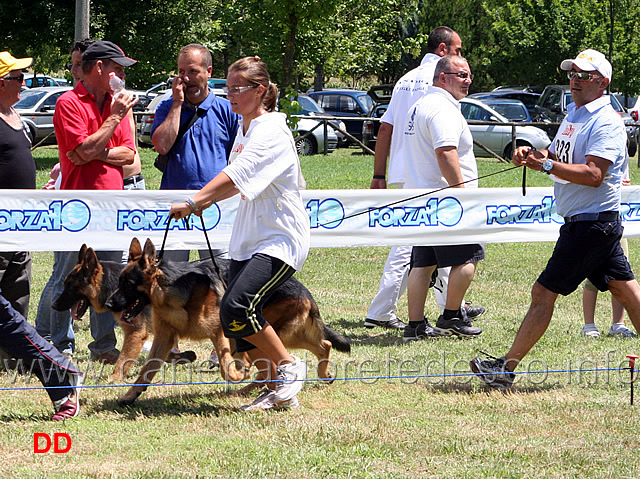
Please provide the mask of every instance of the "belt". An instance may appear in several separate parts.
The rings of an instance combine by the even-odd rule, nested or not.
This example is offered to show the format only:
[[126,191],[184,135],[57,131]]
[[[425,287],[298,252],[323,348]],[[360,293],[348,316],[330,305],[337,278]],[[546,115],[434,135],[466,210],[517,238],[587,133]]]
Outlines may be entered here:
[[564,218],[565,223],[568,223],[582,221],[616,221],[620,219],[619,213],[614,211],[606,211],[608,212],[594,213],[585,213],[576,215],[569,217]]
[[138,173],[140,174],[131,177],[125,178],[123,181],[123,185],[126,186],[140,182],[144,179],[142,173]]

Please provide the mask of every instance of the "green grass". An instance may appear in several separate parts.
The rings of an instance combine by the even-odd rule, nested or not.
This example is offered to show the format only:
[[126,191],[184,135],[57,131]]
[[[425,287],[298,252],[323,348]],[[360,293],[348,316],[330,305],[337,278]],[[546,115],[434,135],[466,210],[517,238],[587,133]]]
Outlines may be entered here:
[[[442,377],[443,373],[468,372],[467,362],[481,350],[498,355],[506,351],[528,307],[530,288],[551,253],[553,243],[487,244],[487,258],[481,264],[467,297],[489,311],[476,322],[485,332],[474,340],[443,339],[404,344],[397,333],[362,328],[368,304],[376,292],[388,248],[313,249],[299,277],[314,294],[326,322],[353,340],[353,354],[332,354],[336,375],[359,379],[326,385],[310,382],[299,396],[302,409],[280,413],[241,414],[235,409],[248,400],[226,395],[223,385],[153,386],[130,408],[121,408],[114,403],[123,388],[95,388],[82,391],[82,417],[59,425],[48,421],[52,409],[44,391],[3,391],[0,412],[0,449],[5,477],[119,477],[142,478],[171,477],[236,478],[259,477],[303,478],[526,477],[639,477],[636,436],[640,423],[637,406],[629,406],[629,388],[615,372],[566,373],[521,376],[512,393],[489,391],[469,376]],[[617,367],[627,353],[638,352],[638,340],[587,339],[578,335],[583,321],[579,291],[559,300],[550,329],[524,362],[522,370],[538,370],[544,365],[553,370]],[[309,188],[368,188],[374,159],[351,149],[302,159],[303,169]],[[33,433],[67,432],[73,440],[69,454],[33,454]],[[34,319],[37,300],[51,269],[51,253],[34,254],[34,282],[30,319]],[[521,186],[521,169],[481,179],[482,187]],[[78,365],[88,368],[86,344],[91,341],[87,322],[77,323]],[[43,184],[56,156],[55,149],[38,149],[39,185]],[[611,312],[608,294],[600,294],[596,322],[601,331],[609,327]],[[151,166],[154,154],[142,149],[145,178],[157,188],[159,177]],[[510,166],[487,160],[479,160],[481,176]],[[202,360],[209,355],[209,344],[182,342],[181,347],[194,349]],[[550,186],[548,177],[528,171],[529,186]],[[640,256],[640,241],[629,241],[632,266]],[[106,385],[107,366],[102,376],[90,372],[89,384]],[[219,381],[219,376],[206,370],[193,380]],[[428,297],[426,313],[432,318],[438,313],[432,296]],[[186,368],[178,368],[176,380],[189,381]],[[399,304],[399,317],[406,318],[406,295]],[[8,376],[0,375],[0,387],[12,386]],[[378,376],[406,376],[402,379],[361,379]],[[633,162],[632,179],[637,184],[640,178]]]

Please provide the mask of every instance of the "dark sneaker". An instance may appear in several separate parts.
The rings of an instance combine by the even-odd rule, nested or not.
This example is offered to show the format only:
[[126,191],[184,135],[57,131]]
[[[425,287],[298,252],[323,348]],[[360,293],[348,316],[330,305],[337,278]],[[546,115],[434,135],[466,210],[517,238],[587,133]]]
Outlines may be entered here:
[[475,358],[469,362],[472,371],[477,374],[479,378],[489,386],[495,388],[505,390],[511,387],[515,378],[515,374],[507,370],[507,362],[505,357],[497,358],[492,358],[492,360],[482,360],[479,358]]
[[402,321],[394,317],[392,319],[384,321],[374,320],[375,319],[366,318],[364,324],[365,327],[370,329],[376,327],[380,327],[388,329],[405,330],[406,324]]
[[469,338],[478,336],[482,333],[482,329],[472,326],[470,318],[459,318],[445,319],[443,315],[440,315],[437,321],[434,329],[436,334],[440,336],[444,336],[455,335],[461,337],[465,337]]
[[475,306],[468,302],[466,302],[465,305],[465,309],[466,315],[469,319],[473,320],[485,313],[486,309],[482,306]]
[[104,364],[108,364],[113,365],[117,362],[120,352],[119,350],[115,348],[111,350],[104,353],[99,354],[91,353],[90,358],[91,361],[98,361]]
[[52,417],[52,420],[57,421],[61,421],[78,416],[80,410],[79,397],[84,378],[83,374],[69,376],[71,386],[74,386],[74,391],[68,396],[57,401],[54,401],[54,407],[55,413]]
[[420,323],[417,327],[413,327],[409,324],[405,327],[403,335],[403,341],[405,342],[414,341],[437,336],[434,331],[434,328],[430,324],[425,316],[424,322]]

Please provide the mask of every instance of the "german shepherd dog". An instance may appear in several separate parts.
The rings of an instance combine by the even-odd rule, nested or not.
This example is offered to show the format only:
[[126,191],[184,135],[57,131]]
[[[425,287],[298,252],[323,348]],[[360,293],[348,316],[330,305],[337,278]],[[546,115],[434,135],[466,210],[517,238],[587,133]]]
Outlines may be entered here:
[[[249,373],[243,360],[234,359],[232,352],[232,342],[224,336],[219,316],[220,301],[225,291],[224,279],[228,270],[228,260],[214,259],[210,261],[192,262],[173,262],[156,259],[156,249],[148,238],[143,250],[138,240],[133,238],[129,252],[129,261],[120,276],[118,288],[105,304],[112,311],[122,311],[121,318],[135,317],[146,305],[151,304],[154,333],[153,344],[147,360],[134,384],[127,393],[117,400],[119,405],[132,404],[151,382],[176,338],[188,338],[196,340],[211,339],[219,358],[222,377],[228,381],[243,381]],[[322,320],[317,306],[310,292],[296,279],[292,277],[275,291],[265,306],[263,314],[287,348],[307,349],[318,358],[318,377],[331,380],[329,369],[329,355],[332,347],[341,352],[350,352],[350,343],[348,339],[327,327]]]
[[[78,263],[65,279],[64,290],[52,303],[52,308],[58,311],[65,311],[70,309],[73,320],[80,320],[90,305],[97,312],[107,312],[105,302],[117,288],[119,277],[125,265],[119,262],[107,261],[99,261],[93,249],[83,244],[78,254]],[[144,343],[153,331],[151,316],[151,307],[141,309],[140,313],[123,321],[118,313],[114,315],[124,333],[123,345],[110,380],[119,381],[126,377],[131,366],[138,358]],[[171,353],[170,360],[174,361],[189,362],[195,360],[195,354],[192,350],[181,353]]]

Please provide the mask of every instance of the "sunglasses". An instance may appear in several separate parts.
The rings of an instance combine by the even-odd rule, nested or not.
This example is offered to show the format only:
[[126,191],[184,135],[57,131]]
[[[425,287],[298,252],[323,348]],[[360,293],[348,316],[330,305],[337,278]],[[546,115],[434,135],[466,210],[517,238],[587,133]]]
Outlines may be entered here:
[[444,72],[442,73],[453,75],[455,75],[460,78],[464,80],[468,78],[472,81],[474,77],[473,74],[465,72]]
[[24,80],[24,74],[20,74],[19,76],[15,76],[11,77],[12,76],[6,76],[1,79],[5,80],[13,80],[21,82]]
[[603,78],[599,76],[600,75],[585,72],[581,72],[569,71],[568,73],[567,71],[567,76],[570,81],[575,79],[579,81],[587,81],[596,78]]
[[259,85],[250,85],[252,86],[236,87],[232,88],[225,86],[222,89],[224,93],[228,95],[231,94],[239,94],[249,90],[253,88],[255,88]]

